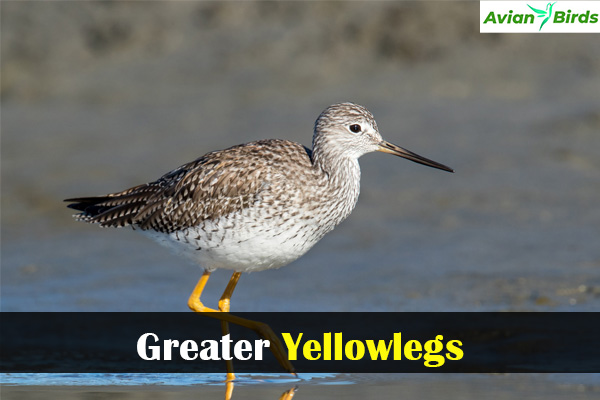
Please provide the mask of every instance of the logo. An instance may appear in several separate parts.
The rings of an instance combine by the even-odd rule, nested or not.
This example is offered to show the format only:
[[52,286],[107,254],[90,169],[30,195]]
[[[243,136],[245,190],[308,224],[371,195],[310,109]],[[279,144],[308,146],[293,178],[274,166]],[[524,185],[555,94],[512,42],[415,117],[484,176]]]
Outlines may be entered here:
[[534,33],[538,32],[549,33],[600,33],[600,1],[556,1],[552,2],[540,1],[480,1],[480,33]]
[[539,31],[541,31],[542,28],[546,22],[550,19],[552,12],[552,8],[554,4],[556,4],[556,2],[554,3],[548,3],[546,6],[546,10],[541,10],[531,7],[528,3],[528,7],[532,9],[534,12],[538,14],[538,17],[544,18],[541,24]]

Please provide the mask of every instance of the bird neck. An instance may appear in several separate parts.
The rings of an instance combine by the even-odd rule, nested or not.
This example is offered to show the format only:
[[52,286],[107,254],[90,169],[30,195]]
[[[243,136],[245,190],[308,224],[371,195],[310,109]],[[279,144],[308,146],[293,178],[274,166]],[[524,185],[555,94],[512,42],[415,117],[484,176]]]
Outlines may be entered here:
[[340,200],[344,205],[344,210],[339,210],[345,217],[351,212],[355,205],[360,191],[360,179],[361,173],[357,157],[346,151],[344,147],[332,143],[328,143],[326,138],[319,138],[322,140],[313,140],[312,160],[313,166],[321,177],[323,184],[329,187],[328,193]]
[[333,175],[341,169],[338,168],[343,167],[344,163],[348,157],[344,152],[343,147],[338,145],[330,138],[324,135],[316,135],[313,137],[312,162],[314,167],[329,176]]

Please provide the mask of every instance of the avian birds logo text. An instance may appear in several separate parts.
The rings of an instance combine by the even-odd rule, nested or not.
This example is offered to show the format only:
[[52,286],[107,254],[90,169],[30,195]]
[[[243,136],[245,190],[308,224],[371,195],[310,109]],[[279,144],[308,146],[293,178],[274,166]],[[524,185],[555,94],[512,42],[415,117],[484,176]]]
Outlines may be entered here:
[[540,32],[542,28],[551,17],[552,13],[552,8],[555,3],[556,5],[556,2],[552,3],[547,3],[546,8],[545,10],[535,9],[537,8],[531,7],[528,3],[528,7],[532,9],[536,14],[537,12],[537,16],[541,18],[544,18],[540,26],[539,30]]
[[515,33],[542,32],[600,32],[599,20],[600,2],[596,1],[548,2],[532,2],[528,4],[518,1],[481,1],[481,32],[491,33],[496,32]]

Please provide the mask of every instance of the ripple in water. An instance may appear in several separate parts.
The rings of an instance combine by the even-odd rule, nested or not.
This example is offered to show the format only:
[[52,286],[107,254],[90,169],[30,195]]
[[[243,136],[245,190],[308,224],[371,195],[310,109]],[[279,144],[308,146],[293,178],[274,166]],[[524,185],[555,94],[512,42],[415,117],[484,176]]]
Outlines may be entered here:
[[[119,374],[91,373],[82,374],[74,373],[69,374],[47,373],[6,373],[0,375],[0,380],[3,385],[46,386],[137,386],[148,385],[171,386],[214,385],[223,385],[225,374],[216,373],[212,374],[188,374],[180,373],[174,374],[158,373],[154,374],[142,373]],[[345,375],[333,374],[301,374],[297,379],[287,374],[238,374],[235,384],[246,385],[266,383],[298,383],[302,382],[314,384],[331,385],[346,385],[355,383]]]

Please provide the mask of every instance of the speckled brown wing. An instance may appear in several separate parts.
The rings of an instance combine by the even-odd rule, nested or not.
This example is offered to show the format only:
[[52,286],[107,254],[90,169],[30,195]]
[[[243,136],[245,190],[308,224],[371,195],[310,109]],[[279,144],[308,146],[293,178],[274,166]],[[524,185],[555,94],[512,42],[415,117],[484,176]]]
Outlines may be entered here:
[[155,203],[166,196],[172,186],[178,181],[182,179],[185,174],[190,172],[189,168],[194,163],[190,163],[170,172],[154,182],[133,187],[123,191],[95,197],[87,197],[66,199],[65,202],[72,202],[67,206],[83,212],[76,215],[78,220],[93,223],[97,223],[104,227],[121,227],[134,224],[134,221],[141,211],[150,205]]
[[198,159],[173,170],[156,181],[104,196],[68,199],[71,208],[82,211],[78,216],[79,220],[99,224],[104,227],[119,227],[130,225],[146,230],[150,229],[161,232],[168,233],[198,225],[204,220],[217,218],[250,207],[261,198],[261,193],[266,190],[270,190],[270,180],[273,175],[281,172],[281,162],[284,158],[280,152],[282,147],[292,152],[287,156],[293,156],[303,162],[310,163],[309,151],[299,144],[281,140],[264,140],[232,147],[225,150],[209,153]]

